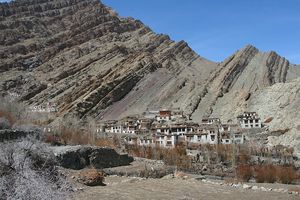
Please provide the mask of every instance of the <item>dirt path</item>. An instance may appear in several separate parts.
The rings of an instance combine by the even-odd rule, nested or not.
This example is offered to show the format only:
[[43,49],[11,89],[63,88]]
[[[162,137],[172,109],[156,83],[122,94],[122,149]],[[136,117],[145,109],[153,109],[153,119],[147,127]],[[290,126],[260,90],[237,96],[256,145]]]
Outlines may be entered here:
[[300,197],[292,194],[274,192],[270,191],[248,190],[240,188],[235,188],[225,185],[217,185],[196,180],[197,179],[190,179],[184,180],[180,178],[158,179],[146,179],[122,177],[107,177],[105,183],[106,181],[107,186],[101,187],[93,187],[84,189],[84,191],[76,194],[76,199],[85,200],[96,200],[100,199],[111,200],[119,200],[155,199],[166,200],[170,199],[187,200],[220,200],[218,199],[227,200],[239,199],[248,200],[256,199],[263,200],[300,200]]

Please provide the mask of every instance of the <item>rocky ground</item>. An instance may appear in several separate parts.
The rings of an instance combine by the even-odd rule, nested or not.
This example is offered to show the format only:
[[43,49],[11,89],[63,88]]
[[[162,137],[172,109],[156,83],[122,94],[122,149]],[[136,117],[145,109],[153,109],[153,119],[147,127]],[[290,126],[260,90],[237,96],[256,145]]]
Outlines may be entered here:
[[[198,180],[194,177],[182,178],[176,178],[168,177],[160,179],[148,179],[129,177],[108,176],[105,181],[106,186],[93,187],[85,188],[77,193],[75,199],[83,200],[87,199],[91,200],[96,199],[124,199],[128,200],[139,199],[190,199],[188,200],[197,199],[204,199],[208,200],[221,199],[225,200],[238,199],[242,199],[247,200],[259,198],[261,200],[273,199],[275,200],[286,199],[288,200],[299,199],[300,197],[295,194],[289,194],[288,189],[300,189],[300,186],[285,186],[273,184],[266,184],[258,185],[258,188],[248,189],[244,189],[242,185],[234,187],[214,181],[204,181]],[[283,188],[283,190],[270,191],[266,188]],[[259,187],[265,188],[263,190]]]
[[154,161],[145,159],[135,158],[134,162],[127,166],[104,169],[107,174],[104,181],[104,186],[89,187],[79,183],[78,178],[82,172],[82,170],[66,170],[67,176],[71,182],[74,182],[75,188],[73,195],[74,199],[92,199],[108,199],[106,200],[115,199],[170,199],[203,199],[212,200],[221,198],[225,200],[234,199],[251,199],[260,198],[261,200],[274,199],[289,199],[287,200],[299,199],[300,185],[269,184],[265,183],[239,183],[235,182],[230,179],[226,180],[217,180],[207,176],[188,174],[176,171],[176,169],[169,169],[169,172],[160,173],[165,175],[161,178],[149,178],[141,177],[143,171],[157,171],[162,170],[165,166],[164,164],[158,161]]

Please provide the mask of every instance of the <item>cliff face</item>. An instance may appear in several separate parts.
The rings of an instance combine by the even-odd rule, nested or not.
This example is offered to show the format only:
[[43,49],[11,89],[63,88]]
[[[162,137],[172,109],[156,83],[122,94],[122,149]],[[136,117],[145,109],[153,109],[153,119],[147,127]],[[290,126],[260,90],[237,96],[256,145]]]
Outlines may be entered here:
[[0,84],[0,91],[1,95],[18,94],[20,100],[25,102],[29,105],[42,105],[50,102],[57,103],[59,112],[58,116],[74,114],[82,118],[90,116],[106,119],[116,119],[133,114],[140,114],[148,109],[171,108],[181,108],[187,114],[191,114],[194,121],[198,121],[204,116],[218,116],[224,121],[235,118],[242,111],[254,109],[252,102],[258,93],[268,89],[276,83],[284,84],[300,76],[300,69],[275,53],[271,52],[264,53],[250,45],[240,50],[221,63],[215,63],[198,56],[184,41],[174,42],[166,35],[156,34],[141,22],[130,18],[121,18],[111,9],[96,0],[18,0],[11,3],[0,3],[0,71],[1,75]]

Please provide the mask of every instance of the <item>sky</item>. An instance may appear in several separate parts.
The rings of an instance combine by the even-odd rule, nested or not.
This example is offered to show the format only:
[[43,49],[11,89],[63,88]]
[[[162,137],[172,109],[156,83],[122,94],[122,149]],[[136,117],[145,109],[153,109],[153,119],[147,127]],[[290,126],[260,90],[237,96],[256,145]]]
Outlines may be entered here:
[[125,17],[130,16],[140,20],[157,33],[161,33],[168,34],[174,41],[184,40],[201,56],[211,60],[219,62],[247,44],[251,44],[263,51],[275,51],[279,54],[287,58],[291,63],[300,64],[300,0],[102,0],[103,3],[117,11],[119,15]]
[[194,50],[201,56],[213,61],[220,62],[232,54],[237,50],[249,44],[253,45],[263,51],[275,51],[279,54],[287,58],[291,63],[300,64],[300,0],[102,0],[103,3],[111,7],[118,12],[120,16],[126,17],[130,16],[140,20],[146,25],[150,27],[154,32],[159,33],[167,34],[175,41],[185,40],[193,50]]

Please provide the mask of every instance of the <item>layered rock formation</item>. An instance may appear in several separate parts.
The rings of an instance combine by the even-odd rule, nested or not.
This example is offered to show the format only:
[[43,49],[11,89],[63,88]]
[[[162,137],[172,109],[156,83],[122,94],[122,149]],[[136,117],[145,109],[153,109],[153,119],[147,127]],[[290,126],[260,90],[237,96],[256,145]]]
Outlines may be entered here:
[[[19,0],[10,4],[1,4],[1,43],[0,53],[1,61],[0,65],[1,73],[1,93],[14,92],[19,94],[21,100],[33,105],[38,105],[49,101],[57,104],[61,115],[73,113],[81,117],[90,116],[103,116],[107,118],[114,118],[143,111],[148,107],[157,107],[170,105],[170,101],[174,101],[174,106],[179,106],[189,111],[194,110],[201,94],[201,87],[208,80],[209,74],[215,70],[218,65],[199,56],[183,41],[175,42],[165,35],[157,35],[139,21],[129,18],[122,18],[99,2],[88,0],[66,1],[62,0],[58,1],[23,1]],[[124,104],[114,104],[123,99]],[[107,108],[108,112],[103,112]]]
[[[58,117],[74,114],[84,119],[89,116],[96,117],[100,119],[117,119],[128,115],[139,114],[148,109],[171,108],[180,108],[187,114],[191,115],[194,121],[198,121],[204,116],[219,116],[223,121],[232,120],[242,111],[257,111],[264,116],[280,117],[283,124],[289,126],[296,121],[295,108],[299,102],[295,101],[293,107],[286,106],[275,109],[271,112],[265,109],[269,104],[274,106],[278,103],[270,104],[267,99],[280,99],[285,92],[290,93],[298,100],[299,91],[278,89],[277,87],[284,88],[299,82],[293,80],[300,76],[300,68],[274,52],[262,52],[250,45],[240,50],[221,63],[215,63],[198,56],[184,41],[174,42],[166,35],[156,34],[141,22],[131,18],[121,18],[111,9],[96,0],[17,0],[13,3],[0,3],[0,71],[1,75],[0,84],[0,93],[5,96],[13,94],[29,105],[42,105],[49,102],[54,103],[58,106]],[[294,117],[288,118],[277,112],[289,114]],[[271,123],[271,128],[276,129],[276,123]]]

